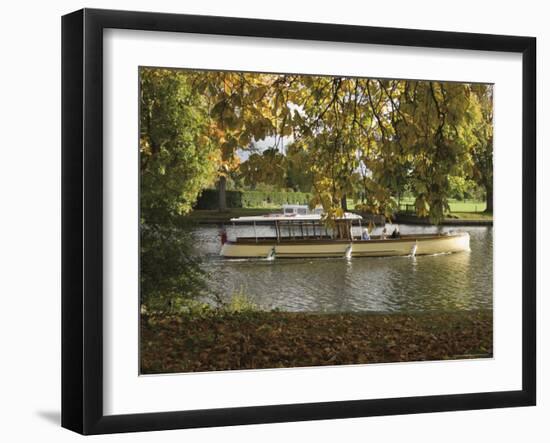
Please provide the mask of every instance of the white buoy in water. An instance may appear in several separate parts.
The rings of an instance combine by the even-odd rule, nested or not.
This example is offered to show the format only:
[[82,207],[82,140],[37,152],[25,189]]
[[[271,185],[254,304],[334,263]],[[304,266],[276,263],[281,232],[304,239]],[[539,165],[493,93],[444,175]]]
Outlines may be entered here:
[[270,261],[274,260],[276,255],[275,248],[276,247],[272,247],[270,251],[268,253],[266,258],[269,262]]
[[417,249],[417,244],[415,241],[415,243],[411,248],[410,253],[410,257],[415,257]]
[[347,260],[351,259],[352,255],[352,244],[349,244],[345,251],[344,258],[349,259]]

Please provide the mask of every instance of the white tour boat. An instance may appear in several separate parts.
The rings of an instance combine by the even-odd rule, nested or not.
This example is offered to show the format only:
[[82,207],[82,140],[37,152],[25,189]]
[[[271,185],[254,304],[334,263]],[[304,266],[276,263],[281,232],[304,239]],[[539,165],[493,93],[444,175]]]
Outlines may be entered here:
[[[222,235],[222,248],[220,254],[228,258],[282,258],[371,257],[421,255],[469,251],[470,234],[463,232],[450,232],[442,234],[425,234],[401,235],[397,238],[373,236],[368,240],[362,240],[361,215],[346,212],[343,217],[336,220],[334,228],[327,228],[322,219],[322,212],[318,210],[310,211],[306,205],[283,205],[283,213],[260,216],[245,216],[231,219],[236,231],[234,238],[229,241],[226,234]],[[238,236],[239,226],[248,227],[246,236]]]

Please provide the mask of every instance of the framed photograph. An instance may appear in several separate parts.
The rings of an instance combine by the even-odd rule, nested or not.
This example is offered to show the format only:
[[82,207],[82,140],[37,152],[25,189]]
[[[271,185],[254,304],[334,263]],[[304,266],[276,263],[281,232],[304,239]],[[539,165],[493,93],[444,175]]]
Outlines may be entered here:
[[535,38],[236,18],[83,9],[62,17],[62,426],[83,434],[94,434],[536,405],[536,278],[535,77],[536,43]]

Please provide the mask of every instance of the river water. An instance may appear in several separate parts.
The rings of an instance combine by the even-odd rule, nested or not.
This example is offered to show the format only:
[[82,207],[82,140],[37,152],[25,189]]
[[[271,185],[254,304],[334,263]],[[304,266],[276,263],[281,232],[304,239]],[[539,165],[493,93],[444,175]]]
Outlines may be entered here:
[[[389,312],[445,311],[466,310],[492,308],[493,280],[493,227],[445,227],[444,230],[459,230],[469,232],[471,251],[431,256],[339,259],[314,259],[236,260],[220,258],[219,253],[221,247],[218,226],[200,226],[193,231],[197,251],[203,256],[205,269],[209,274],[209,288],[227,301],[235,294],[242,293],[263,309],[277,308],[284,311],[334,312],[366,311]],[[399,225],[402,234],[437,232],[439,228],[413,225]]]

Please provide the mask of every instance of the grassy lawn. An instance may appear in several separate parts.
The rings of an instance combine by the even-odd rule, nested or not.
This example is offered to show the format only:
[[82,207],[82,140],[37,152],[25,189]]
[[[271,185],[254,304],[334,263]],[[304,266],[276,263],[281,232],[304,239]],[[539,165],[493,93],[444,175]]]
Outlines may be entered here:
[[[450,218],[469,220],[492,220],[493,216],[492,213],[485,213],[486,205],[485,201],[475,201],[471,200],[465,201],[450,199],[449,204],[451,210],[450,214]],[[400,209],[403,211],[409,210],[413,208],[415,203],[414,198],[402,198],[400,204]],[[348,208],[352,211],[355,207],[355,202],[352,200],[348,200]],[[408,204],[410,208],[406,208]]]
[[486,208],[486,203],[478,201],[451,201],[450,204],[451,212],[454,213],[467,213],[465,212],[482,213]]
[[[462,201],[451,199],[450,198],[449,205],[452,213],[483,213],[486,208],[486,203],[482,201]],[[405,198],[401,200],[401,208],[406,210],[406,205],[414,205],[415,202],[413,198]]]
[[[486,203],[482,201],[461,201],[450,199],[449,204],[451,211],[448,216],[449,218],[463,220],[474,220],[493,221],[493,214],[484,212],[486,208]],[[414,199],[412,198],[401,199],[401,210],[410,210],[412,205],[414,207]]]
[[491,213],[479,212],[454,212],[450,215],[452,215],[454,219],[455,217],[459,219],[466,220],[493,220],[493,214]]
[[206,371],[355,364],[492,357],[493,350],[492,310],[444,313],[394,314],[376,314],[354,313],[332,314],[278,312],[249,312],[217,314],[204,316],[143,315],[141,319],[141,371],[145,374]]

